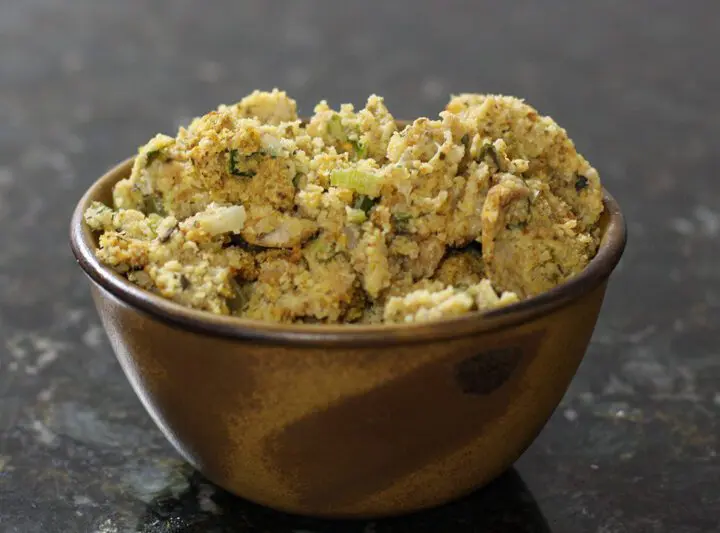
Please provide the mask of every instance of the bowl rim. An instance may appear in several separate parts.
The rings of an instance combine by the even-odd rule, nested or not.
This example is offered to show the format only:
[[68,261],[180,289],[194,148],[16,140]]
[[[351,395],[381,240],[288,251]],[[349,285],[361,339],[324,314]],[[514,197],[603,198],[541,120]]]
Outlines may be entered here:
[[625,220],[617,201],[603,188],[603,200],[607,217],[607,225],[597,253],[581,273],[544,293],[510,305],[483,312],[477,311],[456,317],[421,323],[372,325],[338,324],[282,324],[221,315],[189,308],[142,289],[100,262],[94,252],[96,247],[91,232],[84,220],[84,212],[104,188],[128,176],[135,158],[131,157],[113,167],[91,185],[76,205],[70,224],[70,246],[78,264],[94,283],[124,303],[171,326],[208,335],[240,340],[278,344],[340,346],[405,344],[441,340],[490,331],[495,331],[524,323],[578,300],[606,281],[617,265],[624,251],[627,235]]

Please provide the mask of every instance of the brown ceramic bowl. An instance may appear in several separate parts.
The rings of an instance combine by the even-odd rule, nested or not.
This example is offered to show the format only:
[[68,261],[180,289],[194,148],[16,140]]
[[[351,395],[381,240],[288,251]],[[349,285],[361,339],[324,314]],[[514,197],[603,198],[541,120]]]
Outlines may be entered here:
[[246,499],[288,512],[327,517],[372,517],[399,514],[438,505],[486,484],[509,467],[532,442],[561,399],[586,350],[600,310],[608,278],[621,257],[627,237],[623,217],[615,200],[606,193],[602,243],[598,254],[579,276],[544,294],[498,310],[425,324],[381,326],[283,325],[220,316],[189,309],[140,289],[101,264],[95,256],[96,239],[83,221],[83,212],[92,200],[110,202],[112,185],[129,174],[132,161],[125,161],[98,180],[81,199],[71,221],[71,245],[78,262],[88,276],[97,309],[122,368],[154,421],[182,456],[213,482]]

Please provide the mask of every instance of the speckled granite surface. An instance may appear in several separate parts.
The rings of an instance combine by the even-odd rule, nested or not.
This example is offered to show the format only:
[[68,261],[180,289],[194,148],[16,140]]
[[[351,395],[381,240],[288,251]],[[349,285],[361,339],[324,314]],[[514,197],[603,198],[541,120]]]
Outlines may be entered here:
[[[113,532],[470,532],[654,532],[691,533],[720,531],[720,170],[717,153],[720,125],[718,62],[720,4],[712,0],[683,3],[666,0],[594,2],[434,2],[208,2],[206,8],[193,1],[27,0],[0,3],[0,531],[4,533]],[[233,101],[255,87],[291,90],[306,113],[319,98],[359,103],[371,92],[382,94],[397,117],[437,112],[449,92],[482,91],[519,94],[566,126],[625,209],[630,221],[630,246],[613,283],[589,353],[559,410],[514,470],[487,489],[443,509],[391,521],[340,524],[292,518],[242,502],[215,488],[185,467],[150,421],[117,366],[91,305],[86,283],[71,257],[66,240],[69,212],[85,187],[113,163],[125,157],[155,131],[168,131],[221,102]]]

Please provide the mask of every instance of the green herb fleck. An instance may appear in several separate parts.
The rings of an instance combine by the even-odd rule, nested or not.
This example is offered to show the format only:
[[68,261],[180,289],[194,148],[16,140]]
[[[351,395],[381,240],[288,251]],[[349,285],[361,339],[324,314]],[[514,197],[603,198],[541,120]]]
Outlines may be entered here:
[[296,189],[299,188],[300,184],[300,180],[302,176],[302,174],[300,173],[296,173],[292,180],[293,185]]
[[230,149],[229,152],[228,165],[228,169],[229,173],[235,176],[242,177],[253,177],[256,173],[250,170],[242,171],[237,168],[238,149]]
[[356,140],[358,141],[350,141],[352,144],[354,149],[355,157],[358,160],[366,158],[367,154],[367,146],[362,141]]
[[146,156],[146,167],[148,167],[160,156],[161,152],[159,149],[158,150],[154,150],[147,153]]
[[181,274],[180,279],[181,288],[186,291],[191,285],[191,283],[187,277],[183,274]]
[[236,169],[236,162],[238,151],[237,149],[231,149],[229,152],[229,158],[228,169],[229,173],[235,175]]
[[579,192],[584,189],[587,188],[588,184],[588,180],[586,177],[579,175],[576,180],[575,184],[575,188],[577,192]]
[[396,228],[401,231],[406,231],[409,225],[408,223],[412,218],[412,214],[401,212],[391,214],[391,218]]
[[486,156],[490,155],[494,163],[499,169],[500,167],[498,156],[495,147],[492,143],[485,142],[482,147],[476,158],[476,162],[482,162]]
[[359,195],[356,200],[354,204],[354,208],[361,210],[367,215],[377,202],[373,199],[368,196],[364,195]]

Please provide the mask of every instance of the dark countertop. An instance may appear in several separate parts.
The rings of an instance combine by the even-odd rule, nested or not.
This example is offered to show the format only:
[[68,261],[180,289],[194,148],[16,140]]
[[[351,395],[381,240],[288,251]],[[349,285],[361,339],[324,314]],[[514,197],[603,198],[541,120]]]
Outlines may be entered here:
[[[655,532],[692,533],[720,531],[720,189],[717,147],[720,138],[719,3],[713,0],[684,3],[669,0],[504,2],[250,2],[159,2],[92,0],[28,0],[0,5],[0,421],[0,531],[4,533],[115,532],[464,532]],[[518,94],[563,124],[627,211],[630,245],[612,284],[589,352],[567,395],[544,431],[510,473],[477,494],[438,510],[389,521],[338,524],[284,516],[238,500],[210,485],[184,465],[149,419],[124,378],[101,329],[86,284],[69,251],[66,237],[69,212],[83,190],[110,165],[130,154],[156,131],[172,132],[176,126],[222,102],[232,102],[254,89],[275,86],[291,91],[306,114],[320,98],[361,104],[372,91],[385,96],[392,113],[402,118],[438,112],[450,92],[477,91]]]

